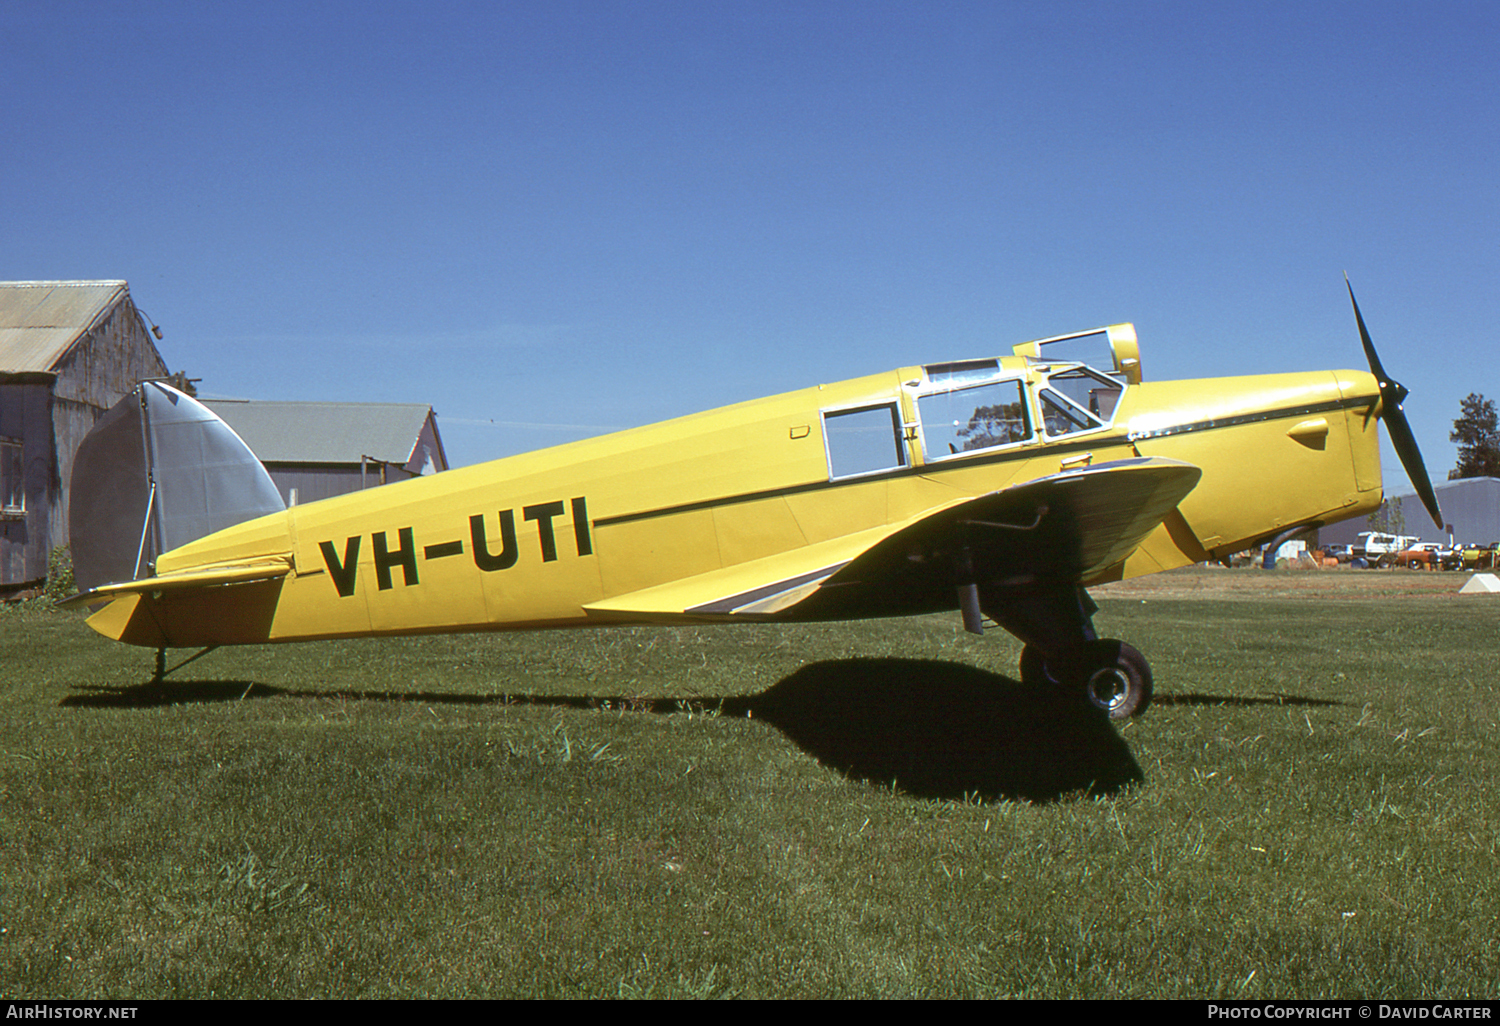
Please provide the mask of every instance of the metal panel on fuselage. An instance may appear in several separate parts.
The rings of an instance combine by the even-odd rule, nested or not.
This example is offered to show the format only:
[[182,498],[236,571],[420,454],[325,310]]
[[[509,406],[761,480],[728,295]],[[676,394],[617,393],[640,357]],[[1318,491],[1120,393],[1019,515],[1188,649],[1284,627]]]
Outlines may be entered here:
[[[1330,522],[1368,511],[1379,503],[1379,477],[1369,480],[1367,451],[1376,444],[1373,430],[1355,430],[1364,410],[1373,402],[1374,379],[1356,372],[1321,372],[1185,382],[1143,383],[1132,398],[1136,408],[1151,411],[1148,417],[1126,418],[1140,454],[1187,461],[1205,469],[1201,483],[1180,505],[1181,513],[1204,549],[1220,555],[1236,551],[1279,529],[1312,522]],[[1297,428],[1304,428],[1303,438],[1293,437]]]
[[858,521],[888,522],[883,479],[858,482],[850,493],[829,486],[818,419],[819,400],[874,392],[894,395],[898,377],[894,373],[745,404],[571,445],[297,507],[287,515],[292,518],[296,573],[286,583],[271,640],[367,633],[569,626],[587,622],[582,606],[604,597],[631,592],[844,534]]

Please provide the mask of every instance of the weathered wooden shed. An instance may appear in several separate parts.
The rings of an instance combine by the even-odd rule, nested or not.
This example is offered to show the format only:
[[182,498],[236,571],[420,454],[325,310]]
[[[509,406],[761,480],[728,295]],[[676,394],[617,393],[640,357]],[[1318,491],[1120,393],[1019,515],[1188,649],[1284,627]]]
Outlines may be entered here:
[[68,542],[67,484],[78,445],[99,417],[145,378],[164,377],[169,372],[153,342],[146,321],[134,305],[125,281],[43,281],[35,282],[0,282],[0,594],[40,584],[46,577],[50,550]]
[[206,399],[199,400],[229,425],[265,465],[287,505],[307,502],[447,469],[448,465],[432,406],[419,404],[375,404]]

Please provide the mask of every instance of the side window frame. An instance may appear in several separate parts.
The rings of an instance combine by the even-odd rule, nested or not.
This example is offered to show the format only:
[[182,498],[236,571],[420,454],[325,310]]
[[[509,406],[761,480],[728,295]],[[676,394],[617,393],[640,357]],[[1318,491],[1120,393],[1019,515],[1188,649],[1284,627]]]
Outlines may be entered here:
[[[969,457],[977,454],[1005,450],[1034,443],[1038,437],[1038,424],[1032,405],[1030,382],[1023,376],[1013,374],[998,374],[989,381],[970,382],[954,387],[927,387],[916,393],[914,400],[918,430],[919,445],[924,463],[929,464]],[[1014,383],[1017,388],[1017,398],[1024,423],[1025,435],[1015,440],[969,449],[946,452],[929,450],[928,441],[928,424],[922,414],[922,401],[933,396],[949,395]]]
[[[899,401],[891,399],[845,407],[828,408],[820,411],[826,462],[830,481],[854,480],[907,469],[910,465]],[[877,418],[871,418],[861,425],[855,425],[852,418],[884,411],[889,418],[892,462],[880,463],[878,455],[882,446],[878,439],[884,424]],[[872,436],[868,455],[842,442],[847,435],[832,424],[850,417],[843,426],[846,430],[869,431]],[[860,468],[840,471],[840,465],[853,462]]]
[[[1128,384],[1116,376],[1101,374],[1084,364],[1072,363],[1067,365],[1053,367],[1036,385],[1036,399],[1039,427],[1048,440],[1063,439],[1105,430],[1112,425]],[[1104,383],[1116,385],[1118,390],[1108,417],[1086,409],[1059,387],[1052,386],[1051,379],[1054,375],[1075,373],[1079,371]],[[1046,407],[1049,401],[1064,415],[1084,419],[1088,424],[1055,434],[1050,430]]]

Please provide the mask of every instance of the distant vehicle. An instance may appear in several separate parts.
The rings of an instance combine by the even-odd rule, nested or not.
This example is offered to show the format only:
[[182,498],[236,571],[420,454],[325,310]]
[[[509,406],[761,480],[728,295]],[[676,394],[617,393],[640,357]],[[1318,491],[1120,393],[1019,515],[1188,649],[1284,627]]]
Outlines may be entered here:
[[1351,553],[1352,558],[1364,558],[1370,566],[1388,567],[1395,565],[1400,553],[1416,544],[1420,540],[1415,536],[1398,535],[1378,532],[1360,532],[1357,536],[1360,540],[1354,544]]
[[1422,542],[1398,553],[1396,557],[1397,565],[1415,570],[1424,569],[1457,569],[1462,563],[1462,557],[1452,548],[1441,543],[1429,542]]
[[1323,552],[1326,558],[1331,558],[1340,563],[1347,563],[1353,558],[1352,545],[1339,543],[1323,546]]
[[1496,568],[1497,549],[1500,549],[1500,543],[1491,542],[1488,546],[1472,545],[1465,546],[1462,550],[1461,561],[1461,568],[1467,570],[1487,570]]

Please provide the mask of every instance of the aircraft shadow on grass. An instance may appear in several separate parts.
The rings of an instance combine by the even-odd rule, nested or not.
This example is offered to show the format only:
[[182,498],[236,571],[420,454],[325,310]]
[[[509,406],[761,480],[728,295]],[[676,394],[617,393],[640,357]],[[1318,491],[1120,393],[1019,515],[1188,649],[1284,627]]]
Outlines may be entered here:
[[877,658],[822,662],[805,666],[749,701],[754,718],[770,723],[820,762],[852,778],[893,787],[915,796],[935,799],[1004,798],[1044,802],[1079,793],[1108,795],[1145,776],[1105,714],[1082,701],[1070,702],[1002,676],[961,664],[909,659]]
[[[244,680],[165,680],[129,687],[85,686],[60,704],[71,707],[128,708],[280,697],[425,703],[437,705],[538,705],[592,710],[611,709],[662,714],[694,712],[747,717],[769,724],[818,761],[849,778],[892,787],[916,797],[941,800],[1006,799],[1046,802],[1072,795],[1109,795],[1145,778],[1127,745],[1104,715],[1081,701],[1061,702],[1056,695],[971,666],[938,661],[891,658],[862,658],[821,662],[804,666],[757,695],[709,700],[643,696],[568,696],[521,693],[476,694],[413,691],[293,689]],[[1254,698],[1186,694],[1156,696],[1156,705],[1325,705],[1338,703],[1288,695]]]

